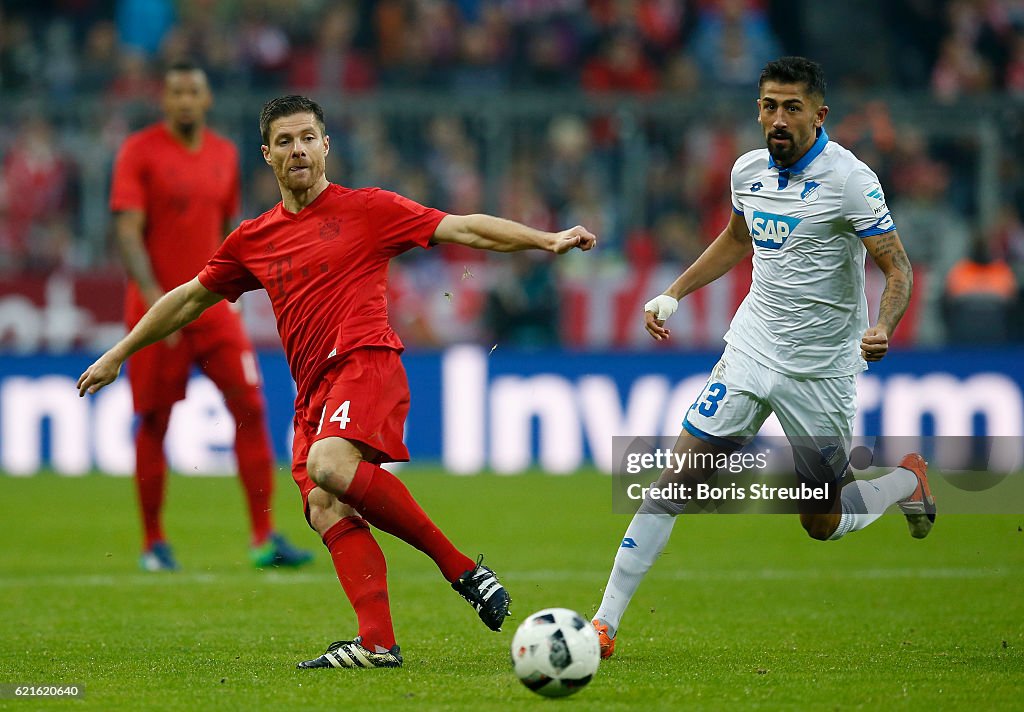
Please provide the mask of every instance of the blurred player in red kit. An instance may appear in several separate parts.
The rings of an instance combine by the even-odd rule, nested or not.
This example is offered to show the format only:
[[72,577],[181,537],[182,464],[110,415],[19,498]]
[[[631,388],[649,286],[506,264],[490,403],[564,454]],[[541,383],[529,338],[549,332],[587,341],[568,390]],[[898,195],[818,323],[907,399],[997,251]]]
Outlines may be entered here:
[[[238,151],[230,141],[205,127],[205,116],[213,101],[204,70],[186,61],[170,67],[164,76],[163,101],[164,120],[128,136],[114,165],[110,205],[115,217],[117,240],[129,279],[125,315],[129,330],[164,293],[192,279],[217,250],[239,210]],[[296,549],[273,531],[270,510],[273,481],[273,466],[257,363],[238,314],[225,303],[215,306],[177,335],[144,349],[132,358],[128,368],[138,426],[136,437],[136,482],[144,529],[142,568],[149,571],[177,570],[178,566],[163,530],[161,516],[166,485],[166,464],[163,444],[174,403],[184,398],[191,367],[196,364],[220,389],[236,424],[235,450],[241,484],[245,492],[252,532],[250,557],[257,567],[302,565],[312,559],[312,553]]]
[[322,656],[298,664],[303,668],[352,667],[399,667],[403,661],[394,637],[386,581],[386,563],[368,525],[394,535],[427,554],[453,588],[469,602],[489,629],[499,630],[508,612],[509,595],[490,568],[460,552],[418,505],[402,482],[378,465],[409,458],[402,439],[410,392],[399,356],[404,346],[388,324],[386,294],[389,259],[410,249],[448,243],[502,252],[536,249],[562,254],[574,248],[589,250],[597,239],[581,226],[553,234],[487,215],[450,215],[379,188],[352,190],[327,181],[325,163],[331,145],[320,106],[305,97],[289,96],[269,101],[260,115],[263,157],[276,174],[283,201],[259,218],[241,223],[195,278],[161,298],[130,333],[84,372],[78,382],[80,394],[93,393],[114,380],[127,356],[181,328],[224,299],[235,301],[243,292],[264,288],[269,294],[296,387],[292,473],[303,497],[307,520],[329,549],[340,582],[357,615],[359,636],[331,644]]

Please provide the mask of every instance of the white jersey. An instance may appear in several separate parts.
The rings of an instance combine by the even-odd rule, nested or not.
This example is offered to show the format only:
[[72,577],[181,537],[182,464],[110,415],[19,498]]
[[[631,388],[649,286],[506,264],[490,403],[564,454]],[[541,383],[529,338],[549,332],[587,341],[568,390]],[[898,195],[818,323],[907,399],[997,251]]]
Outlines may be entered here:
[[851,375],[867,368],[860,354],[860,339],[869,322],[864,287],[864,247],[860,239],[895,230],[877,175],[847,149],[831,141],[822,129],[810,150],[788,170],[777,167],[766,148],[749,152],[737,160],[731,173],[733,211],[744,216],[754,247],[752,287],[734,317],[724,340],[771,369],[793,376],[824,377]]

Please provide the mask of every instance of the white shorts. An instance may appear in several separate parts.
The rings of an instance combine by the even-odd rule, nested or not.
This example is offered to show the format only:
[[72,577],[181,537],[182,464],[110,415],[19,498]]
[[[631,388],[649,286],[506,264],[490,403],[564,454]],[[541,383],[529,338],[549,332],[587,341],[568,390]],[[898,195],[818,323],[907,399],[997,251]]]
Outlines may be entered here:
[[[769,368],[728,344],[703,391],[688,411],[683,422],[684,429],[692,435],[732,451],[739,449],[755,436],[768,416],[774,411],[794,451],[798,473],[817,481],[827,481],[843,477],[848,461],[856,403],[856,375],[824,378],[806,378],[790,376]],[[817,452],[814,458],[798,457],[809,448]]]

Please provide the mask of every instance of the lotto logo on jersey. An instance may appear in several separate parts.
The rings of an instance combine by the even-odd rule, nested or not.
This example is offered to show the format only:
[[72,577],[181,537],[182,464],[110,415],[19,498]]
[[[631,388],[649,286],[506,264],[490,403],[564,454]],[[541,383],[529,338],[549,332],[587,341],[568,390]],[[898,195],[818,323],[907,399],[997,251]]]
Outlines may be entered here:
[[751,227],[751,234],[754,244],[767,249],[780,249],[785,243],[790,234],[795,230],[801,219],[769,213],[754,211]]

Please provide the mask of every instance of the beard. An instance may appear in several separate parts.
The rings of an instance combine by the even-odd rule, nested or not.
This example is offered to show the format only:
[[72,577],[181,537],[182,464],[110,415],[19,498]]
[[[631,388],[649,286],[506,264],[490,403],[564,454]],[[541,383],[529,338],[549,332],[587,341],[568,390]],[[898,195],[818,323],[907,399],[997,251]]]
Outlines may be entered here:
[[[777,164],[784,165],[792,162],[795,157],[797,147],[793,135],[787,132],[772,132],[766,136],[766,143],[770,154]],[[783,144],[773,143],[772,139],[786,139],[787,143]]]

